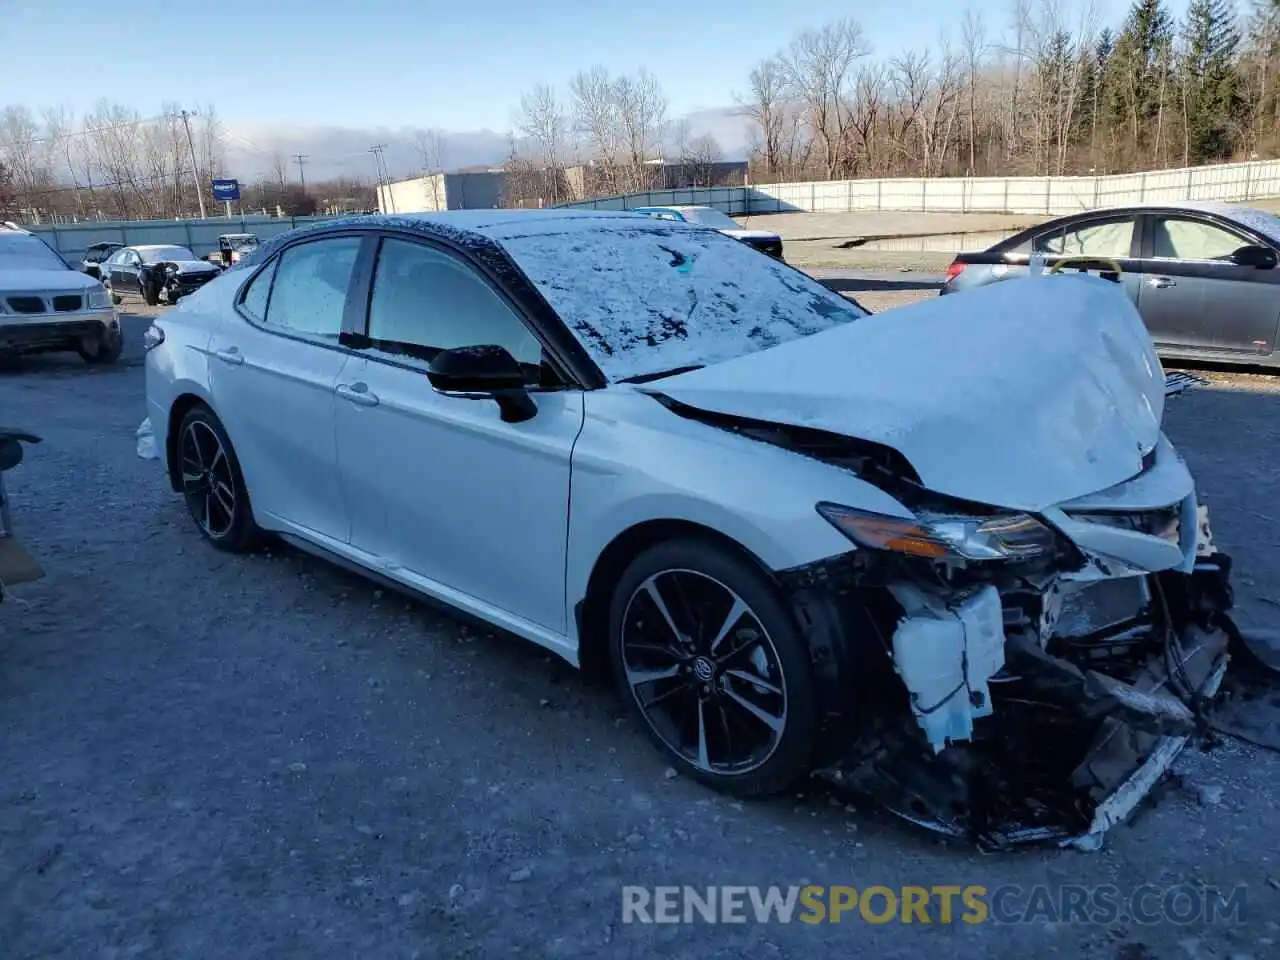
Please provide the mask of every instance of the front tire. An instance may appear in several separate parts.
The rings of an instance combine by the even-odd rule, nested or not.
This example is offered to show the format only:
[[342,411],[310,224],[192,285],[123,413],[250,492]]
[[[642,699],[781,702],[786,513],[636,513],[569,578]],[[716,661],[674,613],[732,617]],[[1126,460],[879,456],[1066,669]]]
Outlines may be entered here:
[[262,534],[254,520],[247,490],[234,450],[219,420],[207,406],[199,405],[190,410],[179,425],[176,447],[177,467],[180,488],[189,511],[201,533],[215,548],[234,553],[249,552],[261,542]]
[[748,559],[713,542],[690,538],[659,543],[639,555],[620,578],[609,609],[609,644],[615,683],[647,732],[679,771],[721,791],[740,796],[768,795],[785,790],[808,772],[818,734],[816,697],[807,647],[775,584]]
[[122,301],[122,297],[115,292],[109,280],[104,280],[103,283],[109,294],[113,305],[120,305]]
[[76,352],[88,365],[107,365],[114,364],[121,355],[123,347],[123,339],[122,330],[104,332],[97,340],[77,342]]

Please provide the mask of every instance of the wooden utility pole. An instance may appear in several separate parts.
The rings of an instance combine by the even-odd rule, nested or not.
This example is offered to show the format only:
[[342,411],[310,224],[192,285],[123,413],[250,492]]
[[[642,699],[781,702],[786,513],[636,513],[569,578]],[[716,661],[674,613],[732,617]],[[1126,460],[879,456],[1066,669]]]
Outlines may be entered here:
[[202,186],[195,154],[192,136],[189,125],[189,117],[196,115],[195,111],[189,111],[183,108],[179,115],[183,122],[189,147],[190,154],[193,165],[193,177],[195,184],[201,219],[206,218],[206,212]]

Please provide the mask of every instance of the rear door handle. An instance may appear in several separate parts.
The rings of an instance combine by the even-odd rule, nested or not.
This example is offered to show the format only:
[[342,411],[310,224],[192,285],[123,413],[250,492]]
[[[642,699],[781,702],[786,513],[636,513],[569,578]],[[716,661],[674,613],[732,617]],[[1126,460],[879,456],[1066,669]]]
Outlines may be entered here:
[[1148,286],[1157,289],[1163,289],[1176,286],[1176,282],[1172,279],[1167,277],[1154,277],[1148,279],[1146,282]]
[[363,406],[376,406],[379,402],[378,396],[369,390],[367,384],[358,381],[350,384],[340,384],[336,386],[335,391],[337,395],[355,404]]
[[229,347],[229,348],[214,351],[214,355],[219,359],[231,365],[243,365],[244,359],[237,347]]

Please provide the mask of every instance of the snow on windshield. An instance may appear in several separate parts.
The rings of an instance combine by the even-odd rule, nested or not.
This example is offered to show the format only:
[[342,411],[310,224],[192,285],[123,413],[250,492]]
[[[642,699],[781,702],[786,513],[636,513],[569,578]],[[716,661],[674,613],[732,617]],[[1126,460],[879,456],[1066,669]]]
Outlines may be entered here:
[[68,269],[68,265],[48,246],[39,238],[23,234],[0,235],[0,270],[11,270],[26,269],[47,270]]
[[162,261],[195,260],[196,258],[192,252],[185,247],[174,245],[163,245],[165,246],[141,247],[136,248],[142,259],[146,263],[157,263]]
[[733,239],[707,229],[662,221],[602,225],[600,221],[555,220],[505,226],[491,231],[611,380],[616,380],[688,365],[707,365],[745,355],[825,330],[865,315],[856,305],[797,271]]

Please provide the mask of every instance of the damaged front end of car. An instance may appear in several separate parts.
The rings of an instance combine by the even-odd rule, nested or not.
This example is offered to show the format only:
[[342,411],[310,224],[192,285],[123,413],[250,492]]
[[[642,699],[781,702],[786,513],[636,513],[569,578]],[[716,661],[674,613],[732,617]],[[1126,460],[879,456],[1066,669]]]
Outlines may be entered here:
[[677,408],[679,413],[849,469],[894,496],[914,518],[879,516],[828,502],[816,510],[852,541],[849,552],[779,574],[809,638],[827,725],[815,771],[914,822],[989,850],[1042,841],[1096,850],[1107,830],[1130,815],[1192,738],[1207,729],[1207,715],[1227,669],[1230,641],[1238,635],[1229,617],[1231,559],[1216,549],[1186,466],[1164,437],[1143,459],[1141,473],[1108,490],[1035,513],[1008,511],[926,490],[903,457],[885,446],[815,431]]
[[984,561],[965,566],[918,557],[889,556],[883,551],[861,551],[785,574],[785,581],[800,608],[834,605],[842,642],[850,644],[859,669],[846,673],[857,703],[843,719],[853,736],[828,756],[820,773],[872,797],[904,818],[990,849],[1049,839],[1088,848],[1131,813],[1202,724],[1229,660],[1230,559],[1190,532],[1193,568],[1100,577],[1067,543],[1043,561]]
[[[1213,547],[1206,510],[1191,492],[1174,504],[1147,505],[1141,491],[1128,506],[1123,490],[1110,492],[1105,507],[1057,509],[1036,517],[944,502],[917,488],[912,521],[867,516],[826,503],[818,510],[863,549],[784,576],[798,603],[835,602],[839,621],[861,620],[844,638],[857,650],[855,739],[829,758],[821,772],[915,822],[991,849],[1042,840],[1095,848],[1109,828],[1129,816],[1199,729],[1226,671],[1231,636],[1230,558]],[[1163,457],[1177,457],[1165,443]]]

